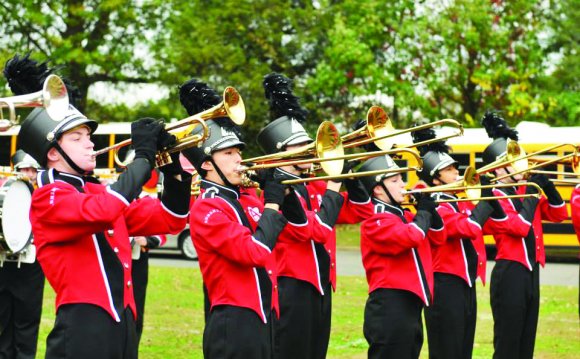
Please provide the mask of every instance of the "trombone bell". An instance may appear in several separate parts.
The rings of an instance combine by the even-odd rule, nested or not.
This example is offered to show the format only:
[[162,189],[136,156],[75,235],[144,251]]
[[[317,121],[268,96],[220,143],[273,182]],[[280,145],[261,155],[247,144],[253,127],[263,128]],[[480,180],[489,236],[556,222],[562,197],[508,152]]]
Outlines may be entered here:
[[50,117],[56,119],[60,119],[64,117],[69,107],[69,99],[67,90],[65,85],[61,78],[56,75],[52,74],[45,79],[42,90],[29,94],[0,98],[0,109],[7,108],[9,113],[9,119],[5,119],[0,111],[0,132],[6,131],[11,127],[17,124],[16,108],[33,107],[44,107]]

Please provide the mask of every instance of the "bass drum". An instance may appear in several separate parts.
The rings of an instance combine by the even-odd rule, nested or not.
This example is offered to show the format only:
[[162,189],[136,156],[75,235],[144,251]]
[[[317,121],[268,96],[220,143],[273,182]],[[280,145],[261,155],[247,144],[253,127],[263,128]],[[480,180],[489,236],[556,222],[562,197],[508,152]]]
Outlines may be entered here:
[[0,249],[16,254],[25,249],[32,240],[32,229],[29,217],[29,213],[31,206],[33,187],[29,182],[12,178],[5,182],[0,189],[0,215],[1,219],[0,238]]

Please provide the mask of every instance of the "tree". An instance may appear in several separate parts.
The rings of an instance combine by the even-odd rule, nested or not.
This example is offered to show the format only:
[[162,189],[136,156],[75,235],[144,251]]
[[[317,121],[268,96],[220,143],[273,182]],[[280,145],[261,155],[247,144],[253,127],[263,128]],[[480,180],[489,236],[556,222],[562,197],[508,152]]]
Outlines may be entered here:
[[151,78],[148,74],[148,58],[141,56],[137,56],[140,45],[146,43],[148,32],[157,29],[162,8],[157,8],[149,1],[125,0],[56,0],[47,2],[35,0],[14,0],[0,2],[0,32],[6,35],[2,39],[1,60],[5,61],[16,53],[32,52],[35,59],[51,61],[51,65],[64,65],[63,72],[80,91],[83,97],[77,106],[83,111],[86,106],[89,86],[102,80],[111,84],[149,82]]

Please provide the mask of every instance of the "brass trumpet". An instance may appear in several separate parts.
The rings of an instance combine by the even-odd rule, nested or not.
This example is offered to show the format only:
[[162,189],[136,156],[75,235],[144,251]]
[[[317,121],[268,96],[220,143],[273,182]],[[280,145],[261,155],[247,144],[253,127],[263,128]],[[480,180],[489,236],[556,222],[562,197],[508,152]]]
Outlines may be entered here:
[[[205,121],[211,119],[223,117],[229,117],[235,124],[240,125],[244,123],[246,114],[243,100],[237,91],[232,87],[228,87],[224,90],[223,97],[223,101],[211,108],[200,113],[190,116],[175,123],[169,124],[164,128],[177,138],[175,145],[158,152],[156,156],[156,166],[159,167],[171,163],[170,153],[180,152],[185,149],[201,145],[209,136],[209,129]],[[119,165],[125,167],[129,163],[119,160],[119,151],[122,147],[129,146],[132,142],[130,138],[111,146],[102,149],[95,152],[95,156],[111,151],[115,151],[115,162]],[[203,131],[199,134],[193,135],[191,133],[196,126],[201,126]]]
[[[483,200],[490,200],[501,199],[539,197],[542,189],[535,183],[529,182],[525,183],[503,184],[481,185],[477,171],[472,167],[470,166],[465,169],[464,176],[459,181],[448,184],[413,190],[402,191],[403,195],[409,195],[423,193],[450,192],[464,192],[466,197],[462,198],[439,200],[435,201],[439,203],[470,201],[475,202]],[[521,186],[534,187],[539,191],[535,194],[528,194],[499,196],[483,197],[481,195],[481,190],[485,188],[492,188],[515,187]],[[413,204],[411,201],[405,204]]]
[[40,107],[44,106],[47,112],[51,118],[58,119],[63,118],[69,107],[69,99],[67,90],[65,85],[61,78],[56,75],[52,74],[45,79],[42,90],[28,94],[9,97],[0,98],[0,109],[7,108],[9,113],[9,118],[4,120],[3,111],[0,111],[0,132],[6,131],[13,126],[17,125],[18,118],[16,114],[16,108],[31,107]]
[[384,109],[378,106],[372,106],[367,113],[367,123],[364,127],[346,135],[342,136],[343,148],[359,147],[369,143],[373,143],[382,150],[390,150],[395,144],[393,139],[400,135],[441,125],[450,125],[457,128],[459,132],[429,140],[419,142],[409,146],[399,147],[400,148],[407,148],[421,146],[459,136],[463,135],[463,126],[457,121],[450,119],[445,119],[436,121],[422,125],[410,127],[409,129],[396,130]]

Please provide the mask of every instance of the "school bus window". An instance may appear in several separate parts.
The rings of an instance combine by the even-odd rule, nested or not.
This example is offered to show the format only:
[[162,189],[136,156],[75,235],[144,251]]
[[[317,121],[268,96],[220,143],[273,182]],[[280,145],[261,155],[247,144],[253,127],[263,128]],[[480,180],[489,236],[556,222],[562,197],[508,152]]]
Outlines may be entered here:
[[482,152],[476,152],[475,157],[475,168],[478,169],[484,165],[483,162],[482,156]]
[[[95,151],[96,150],[109,146],[109,139],[110,135],[108,134],[95,134],[91,136],[91,139],[94,144]],[[104,154],[97,157],[97,168],[104,168],[108,167],[108,155]]]
[[10,165],[11,151],[11,142],[12,136],[0,136],[0,164],[8,166]]
[[458,170],[462,173],[469,164],[470,160],[470,154],[468,153],[454,153],[450,156],[460,163],[458,165]]

